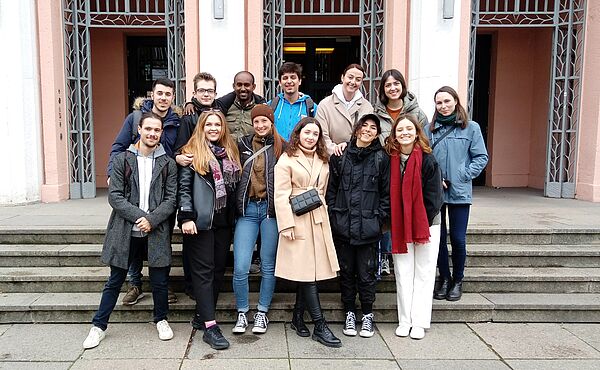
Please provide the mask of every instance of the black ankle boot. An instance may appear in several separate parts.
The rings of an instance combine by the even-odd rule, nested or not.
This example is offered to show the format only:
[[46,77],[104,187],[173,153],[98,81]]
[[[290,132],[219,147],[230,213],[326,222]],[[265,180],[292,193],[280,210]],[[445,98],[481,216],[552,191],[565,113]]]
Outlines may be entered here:
[[450,289],[451,284],[451,280],[448,278],[443,278],[439,281],[438,281],[434,290],[433,298],[437,300],[441,300],[446,299],[446,297]]
[[342,346],[341,340],[335,336],[329,328],[327,324],[323,318],[315,323],[314,331],[313,332],[312,339],[319,342],[324,345],[329,347],[338,348]]
[[308,337],[310,336],[310,332],[304,321],[303,315],[303,311],[301,312],[295,309],[293,313],[293,315],[291,323],[291,329],[296,331],[296,334],[301,337]]
[[451,301],[457,301],[461,299],[462,293],[462,281],[456,281],[452,286],[452,287],[448,292],[446,296],[446,300]]

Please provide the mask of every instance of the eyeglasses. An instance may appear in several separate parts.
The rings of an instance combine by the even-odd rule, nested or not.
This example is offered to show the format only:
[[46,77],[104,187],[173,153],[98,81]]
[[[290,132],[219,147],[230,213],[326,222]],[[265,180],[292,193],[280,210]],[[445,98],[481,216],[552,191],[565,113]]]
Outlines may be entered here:
[[210,95],[215,94],[216,90],[214,89],[207,89],[201,88],[196,90],[196,93],[200,95],[208,94]]

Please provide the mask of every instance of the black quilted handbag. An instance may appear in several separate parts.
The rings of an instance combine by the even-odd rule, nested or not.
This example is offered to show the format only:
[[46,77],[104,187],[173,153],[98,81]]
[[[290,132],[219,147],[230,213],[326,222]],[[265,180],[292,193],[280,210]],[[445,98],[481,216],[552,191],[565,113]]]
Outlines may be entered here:
[[316,189],[313,188],[291,198],[290,197],[290,202],[292,210],[298,217],[320,207],[322,203],[318,193]]

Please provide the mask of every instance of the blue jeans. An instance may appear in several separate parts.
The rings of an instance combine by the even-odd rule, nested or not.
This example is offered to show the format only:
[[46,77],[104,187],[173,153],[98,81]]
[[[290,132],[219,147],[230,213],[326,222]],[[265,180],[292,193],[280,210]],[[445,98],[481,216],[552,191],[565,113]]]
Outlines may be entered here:
[[143,259],[141,255],[138,257],[134,257],[130,262],[128,273],[129,277],[129,282],[131,286],[136,286],[141,288],[142,284],[142,280],[143,274],[142,275]]
[[[441,277],[451,279],[449,264],[449,255],[447,245],[447,237],[448,233],[446,223],[448,217],[450,234],[450,240],[452,248],[452,277],[454,281],[462,281],[464,274],[464,270],[466,259],[466,234],[470,209],[470,204],[444,204],[441,209],[441,229],[440,238],[438,259],[437,263]],[[446,216],[446,209],[449,214]]]
[[[104,287],[99,307],[92,321],[93,325],[103,330],[106,330],[110,316],[117,302],[121,288],[126,278],[128,270],[119,268],[114,266],[110,266],[111,272],[110,276]],[[170,266],[165,267],[149,267],[149,275],[152,288],[152,292],[154,303],[153,313],[155,323],[167,318],[168,310],[168,281]],[[130,260],[133,255],[138,254],[141,249],[146,247],[147,243],[147,237],[143,238],[136,238],[132,237],[130,244]]]
[[234,237],[234,263],[233,286],[238,311],[245,313],[249,311],[248,293],[249,291],[248,278],[253,251],[260,229],[261,241],[260,255],[261,261],[261,280],[258,311],[268,312],[275,288],[276,280],[274,276],[278,237],[277,219],[268,217],[268,205],[266,201],[249,201],[245,211],[245,215],[237,220]]
[[381,253],[387,254],[391,254],[392,252],[391,237],[391,231],[387,231],[382,234],[381,240],[380,238]]

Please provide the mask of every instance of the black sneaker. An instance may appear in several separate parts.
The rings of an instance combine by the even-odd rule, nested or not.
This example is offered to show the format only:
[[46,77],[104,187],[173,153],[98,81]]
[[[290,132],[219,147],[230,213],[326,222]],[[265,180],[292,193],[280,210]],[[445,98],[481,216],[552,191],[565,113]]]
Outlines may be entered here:
[[260,273],[261,269],[261,261],[260,257],[256,257],[258,258],[253,259],[250,266],[249,273],[253,274],[257,274]]
[[203,336],[203,341],[210,345],[211,348],[218,350],[223,350],[228,348],[230,344],[223,335],[218,325],[213,325],[205,330]]
[[366,315],[363,315],[362,319],[362,323],[361,330],[359,334],[362,337],[368,338],[373,336],[374,334],[374,327],[373,323],[374,317],[373,313],[370,313]]

